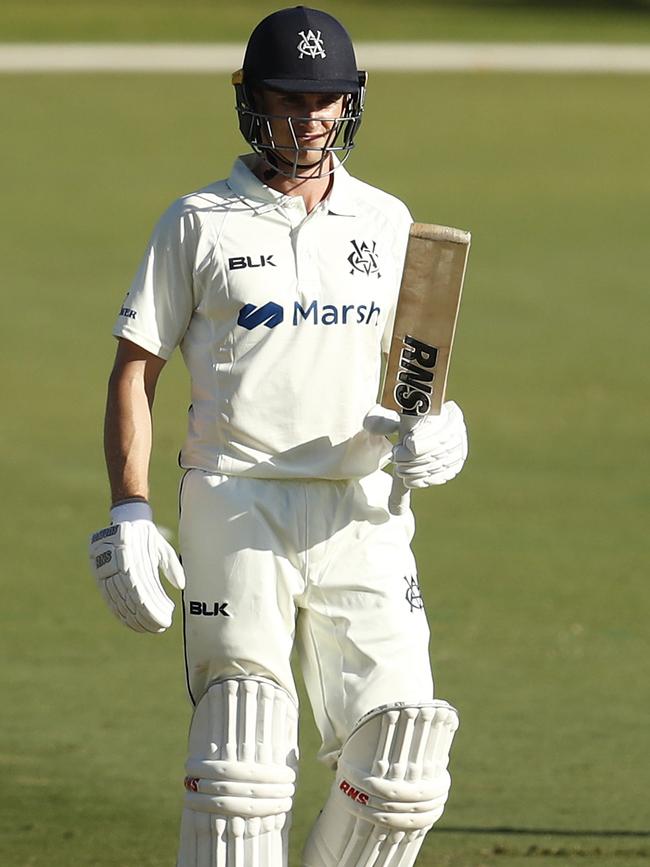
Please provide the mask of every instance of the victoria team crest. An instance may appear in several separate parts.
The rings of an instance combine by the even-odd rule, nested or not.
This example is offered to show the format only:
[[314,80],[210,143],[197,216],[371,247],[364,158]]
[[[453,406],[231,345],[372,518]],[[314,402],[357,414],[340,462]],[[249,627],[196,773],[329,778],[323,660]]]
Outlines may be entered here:
[[317,57],[325,58],[326,54],[324,48],[320,29],[315,33],[311,28],[307,32],[303,31],[299,31],[300,41],[297,47],[299,52],[299,59],[303,59],[303,57],[307,56],[313,59]]
[[424,604],[419,585],[417,576],[411,576],[404,576],[404,579],[407,585],[406,596],[406,600],[410,607],[411,612],[417,610],[421,610],[424,608]]
[[353,252],[346,258],[352,269],[349,273],[354,274],[355,270],[369,276],[375,274],[378,279],[381,275],[379,271],[378,256],[376,249],[376,241],[369,242],[352,240]]

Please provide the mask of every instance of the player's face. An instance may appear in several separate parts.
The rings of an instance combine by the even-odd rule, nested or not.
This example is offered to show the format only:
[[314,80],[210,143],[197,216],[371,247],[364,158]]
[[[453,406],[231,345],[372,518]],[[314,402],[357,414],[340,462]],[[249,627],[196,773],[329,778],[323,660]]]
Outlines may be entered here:
[[343,115],[345,96],[340,94],[300,93],[301,94],[283,93],[267,90],[261,94],[264,114],[268,115],[272,138],[272,143],[278,155],[290,162],[296,161],[301,166],[317,166],[323,159],[323,148],[332,144],[336,133],[336,120]]

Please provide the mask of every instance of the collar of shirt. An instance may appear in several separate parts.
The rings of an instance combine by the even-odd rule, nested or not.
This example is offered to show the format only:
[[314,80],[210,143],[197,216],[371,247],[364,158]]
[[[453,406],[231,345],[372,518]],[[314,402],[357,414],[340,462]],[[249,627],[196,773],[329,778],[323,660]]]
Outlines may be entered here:
[[[227,181],[228,187],[239,197],[246,200],[258,214],[286,206],[294,197],[279,192],[264,184],[253,172],[253,168],[258,158],[256,154],[247,154],[237,158]],[[329,194],[320,207],[335,215],[344,216],[356,216],[359,212],[359,205],[352,189],[352,179],[344,167],[338,164],[333,174],[333,183]],[[334,155],[333,159],[338,163]]]

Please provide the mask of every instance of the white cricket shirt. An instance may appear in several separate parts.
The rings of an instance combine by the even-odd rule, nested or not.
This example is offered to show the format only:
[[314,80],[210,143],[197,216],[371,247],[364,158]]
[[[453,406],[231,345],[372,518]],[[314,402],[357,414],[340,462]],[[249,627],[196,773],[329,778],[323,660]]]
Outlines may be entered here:
[[128,339],[166,360],[179,344],[192,381],[188,434],[180,455],[181,467],[263,478],[361,478],[386,463],[389,451],[386,439],[363,432],[362,419],[378,398],[381,349],[387,352],[411,217],[404,203],[350,176],[341,165],[335,170],[330,196],[307,216],[302,197],[282,195],[263,184],[251,171],[254,155],[237,159],[230,177],[177,200],[160,219],[133,283],[123,303],[113,334]]

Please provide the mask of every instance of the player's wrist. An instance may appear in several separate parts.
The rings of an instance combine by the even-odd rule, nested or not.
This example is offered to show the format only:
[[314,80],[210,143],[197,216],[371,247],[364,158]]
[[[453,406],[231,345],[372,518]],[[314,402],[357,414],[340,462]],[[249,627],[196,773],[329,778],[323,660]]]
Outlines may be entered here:
[[140,520],[153,521],[153,513],[149,502],[143,497],[133,497],[115,502],[111,507],[110,512],[111,522],[115,524]]

